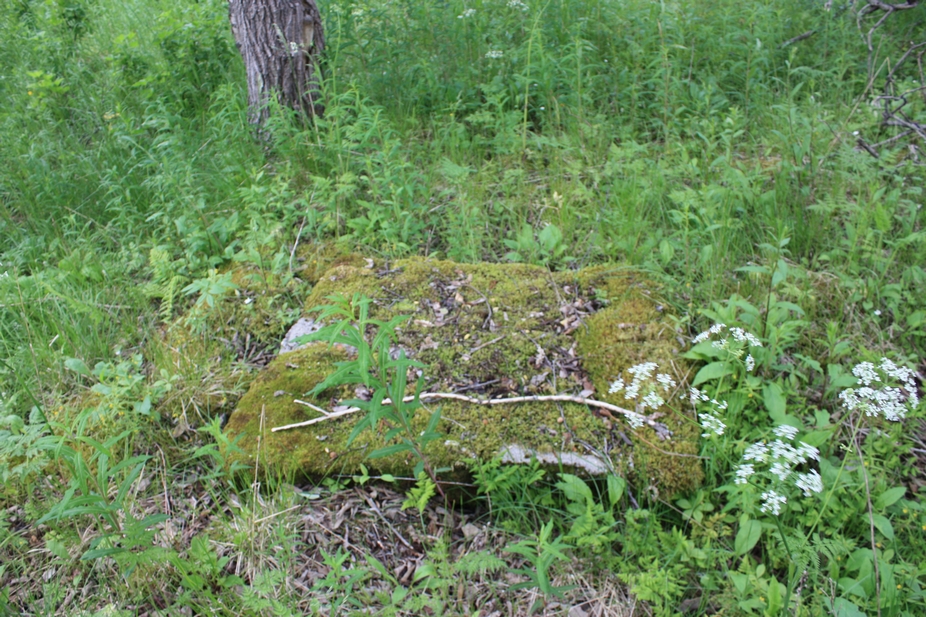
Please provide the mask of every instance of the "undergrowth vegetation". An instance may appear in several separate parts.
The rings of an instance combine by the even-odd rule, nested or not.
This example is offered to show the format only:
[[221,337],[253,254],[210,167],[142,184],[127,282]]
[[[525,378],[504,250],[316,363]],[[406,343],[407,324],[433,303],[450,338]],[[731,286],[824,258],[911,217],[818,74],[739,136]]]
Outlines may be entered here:
[[[572,607],[632,614],[910,616],[926,613],[925,427],[919,401],[926,335],[923,142],[895,139],[875,95],[925,26],[926,5],[896,13],[875,31],[872,51],[862,37],[881,15],[856,17],[863,2],[578,0],[322,1],[327,36],[323,116],[308,121],[274,109],[263,141],[248,124],[244,72],[220,0],[13,0],[0,5],[0,420],[0,614],[103,615],[489,614],[497,608],[564,614]],[[613,475],[598,482],[544,469],[485,461],[474,466],[467,505],[456,505],[425,456],[422,436],[400,433],[424,472],[413,486],[391,477],[326,478],[319,487],[295,488],[291,478],[259,477],[235,464],[236,438],[221,431],[225,419],[285,330],[298,318],[322,257],[333,247],[380,259],[420,255],[463,261],[524,261],[560,271],[605,262],[630,267],[660,285],[692,366],[689,417],[704,426],[700,457],[706,482],[695,494],[663,495]],[[907,116],[926,123],[921,55],[889,79],[908,95]],[[346,511],[361,520],[353,499],[408,563],[384,563],[369,530],[341,536]],[[396,395],[406,387],[389,375],[414,365],[404,358],[389,364],[380,352],[381,372],[349,377]],[[658,395],[653,367],[635,367],[613,388]],[[394,490],[405,510],[378,502]],[[392,417],[415,413],[417,400]]]

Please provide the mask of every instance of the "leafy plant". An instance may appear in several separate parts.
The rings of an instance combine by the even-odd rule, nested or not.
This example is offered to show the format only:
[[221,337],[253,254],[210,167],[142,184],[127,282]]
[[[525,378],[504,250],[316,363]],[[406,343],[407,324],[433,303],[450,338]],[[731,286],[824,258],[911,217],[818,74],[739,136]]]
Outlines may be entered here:
[[418,460],[414,470],[416,478],[423,472],[429,477],[429,483],[420,484],[413,503],[420,503],[422,497],[435,488],[443,495],[437,476],[438,472],[429,462],[425,450],[428,443],[441,437],[436,431],[440,420],[440,408],[431,411],[424,430],[416,429],[413,423],[416,410],[423,408],[419,398],[423,385],[423,376],[419,376],[418,382],[413,395],[407,395],[407,376],[410,370],[423,368],[422,364],[408,359],[401,348],[394,354],[395,329],[408,320],[408,316],[397,316],[386,322],[370,318],[371,299],[358,295],[349,300],[340,296],[328,297],[332,304],[314,309],[322,322],[337,318],[314,333],[298,338],[299,343],[321,340],[348,346],[356,350],[356,359],[338,362],[336,370],[313,389],[309,394],[316,395],[330,388],[345,385],[361,385],[369,390],[369,399],[349,399],[342,404],[359,407],[367,415],[358,421],[348,440],[348,445],[364,430],[377,431],[381,421],[385,421],[392,427],[382,436],[386,445],[371,452],[367,458],[375,459],[410,451]]
[[513,588],[526,588],[535,587],[548,596],[560,597],[573,586],[553,586],[549,571],[556,562],[570,560],[565,551],[572,547],[561,537],[554,537],[553,531],[554,525],[553,521],[548,521],[540,529],[535,539],[529,539],[523,540],[507,548],[506,551],[520,555],[525,558],[530,567],[519,568],[511,571],[527,577],[530,581],[516,584]]

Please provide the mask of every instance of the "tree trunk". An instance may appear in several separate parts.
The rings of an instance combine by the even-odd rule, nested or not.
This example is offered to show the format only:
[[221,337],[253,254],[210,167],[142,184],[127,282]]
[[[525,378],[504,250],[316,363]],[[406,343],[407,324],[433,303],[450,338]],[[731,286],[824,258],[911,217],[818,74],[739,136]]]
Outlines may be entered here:
[[269,115],[268,104],[271,96],[276,96],[279,102],[310,116],[323,111],[319,99],[317,61],[324,49],[324,33],[319,11],[314,0],[229,0],[229,12],[232,31],[246,68],[248,88],[249,118],[252,123],[262,125]]

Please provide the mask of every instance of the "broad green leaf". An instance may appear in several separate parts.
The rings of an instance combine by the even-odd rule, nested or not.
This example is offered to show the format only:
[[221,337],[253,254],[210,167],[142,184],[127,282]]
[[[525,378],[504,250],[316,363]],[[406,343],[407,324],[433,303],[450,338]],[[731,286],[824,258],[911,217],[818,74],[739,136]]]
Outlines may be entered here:
[[708,340],[699,343],[683,354],[682,357],[697,360],[703,360],[720,357],[723,352],[717,348],[713,346],[712,341]]
[[846,372],[842,366],[837,364],[829,364],[827,367],[827,371],[830,382],[830,388],[841,389],[853,386],[857,384],[857,379],[851,374]]
[[558,489],[562,490],[566,497],[571,501],[584,501],[592,499],[592,493],[586,483],[575,475],[564,473],[560,475],[561,481],[555,485]]
[[392,601],[393,605],[398,606],[405,598],[408,595],[409,591],[407,588],[401,586],[397,586],[394,590],[392,594]]
[[741,524],[734,541],[734,550],[736,555],[741,555],[751,550],[756,544],[761,537],[762,527],[759,521],[750,519]]
[[748,581],[748,575],[734,572],[729,572],[728,574],[733,582],[735,589],[741,594],[745,593],[746,588]]
[[895,487],[885,491],[880,495],[877,498],[875,502],[875,508],[879,510],[883,510],[895,503],[905,495],[906,491],[906,487]]
[[795,354],[795,357],[801,361],[805,365],[822,374],[824,372],[821,364],[816,360],[812,358],[805,356],[801,354]]
[[[832,609],[834,617],[867,617],[866,613],[862,612],[857,605],[846,599],[841,597],[834,600]],[[839,584],[843,584],[841,580]]]
[[767,617],[777,617],[780,613],[784,605],[783,597],[785,592],[785,586],[779,582],[774,578],[769,580],[768,589],[768,602],[766,612]]
[[834,430],[815,430],[817,431],[812,431],[804,435],[801,440],[809,445],[819,447],[829,441],[832,437]]
[[781,386],[776,383],[768,383],[763,388],[763,401],[766,408],[772,418],[778,421],[784,416],[787,404]]
[[894,540],[894,531],[891,522],[885,516],[878,514],[874,514],[872,517],[872,521],[874,525],[882,534],[887,540]]
[[549,224],[543,228],[538,235],[538,240],[544,249],[551,252],[562,240],[562,233],[556,225]]
[[135,403],[134,407],[136,412],[142,415],[146,416],[150,415],[152,403],[150,396],[146,396],[143,401]]
[[853,578],[843,577],[838,580],[837,584],[843,593],[854,595],[867,599],[868,598],[868,594],[862,582]]
[[906,320],[907,326],[911,328],[915,328],[923,324],[926,320],[926,311],[919,310],[907,315]]
[[773,288],[777,287],[780,283],[786,279],[788,274],[788,266],[786,261],[780,258],[778,261],[777,267],[772,277],[771,285]]
[[732,373],[734,371],[725,362],[712,362],[701,368],[696,375],[692,383],[692,386],[697,386],[707,381],[723,377]]
[[607,483],[609,502],[613,508],[620,500],[626,487],[626,481],[622,477],[611,474],[607,478]]
[[64,365],[66,368],[83,376],[90,376],[91,372],[88,366],[82,360],[75,358],[69,358],[65,360]]

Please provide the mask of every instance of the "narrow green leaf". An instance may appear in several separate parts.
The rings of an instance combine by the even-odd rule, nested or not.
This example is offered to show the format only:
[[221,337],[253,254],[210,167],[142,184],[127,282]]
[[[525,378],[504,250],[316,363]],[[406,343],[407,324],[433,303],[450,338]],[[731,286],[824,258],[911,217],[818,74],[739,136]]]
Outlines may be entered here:
[[402,452],[408,451],[412,450],[411,446],[405,443],[399,443],[401,444],[396,444],[375,450],[368,455],[368,459],[374,459],[381,458]]
[[437,407],[432,413],[427,426],[425,432],[430,433],[435,433],[441,418],[441,408]]
[[87,561],[97,559],[99,558],[126,552],[126,549],[122,548],[104,548],[102,549],[94,549],[86,551],[80,558],[83,561]]
[[743,272],[768,275],[770,271],[768,267],[764,266],[756,265],[749,265],[736,268],[736,272]]

